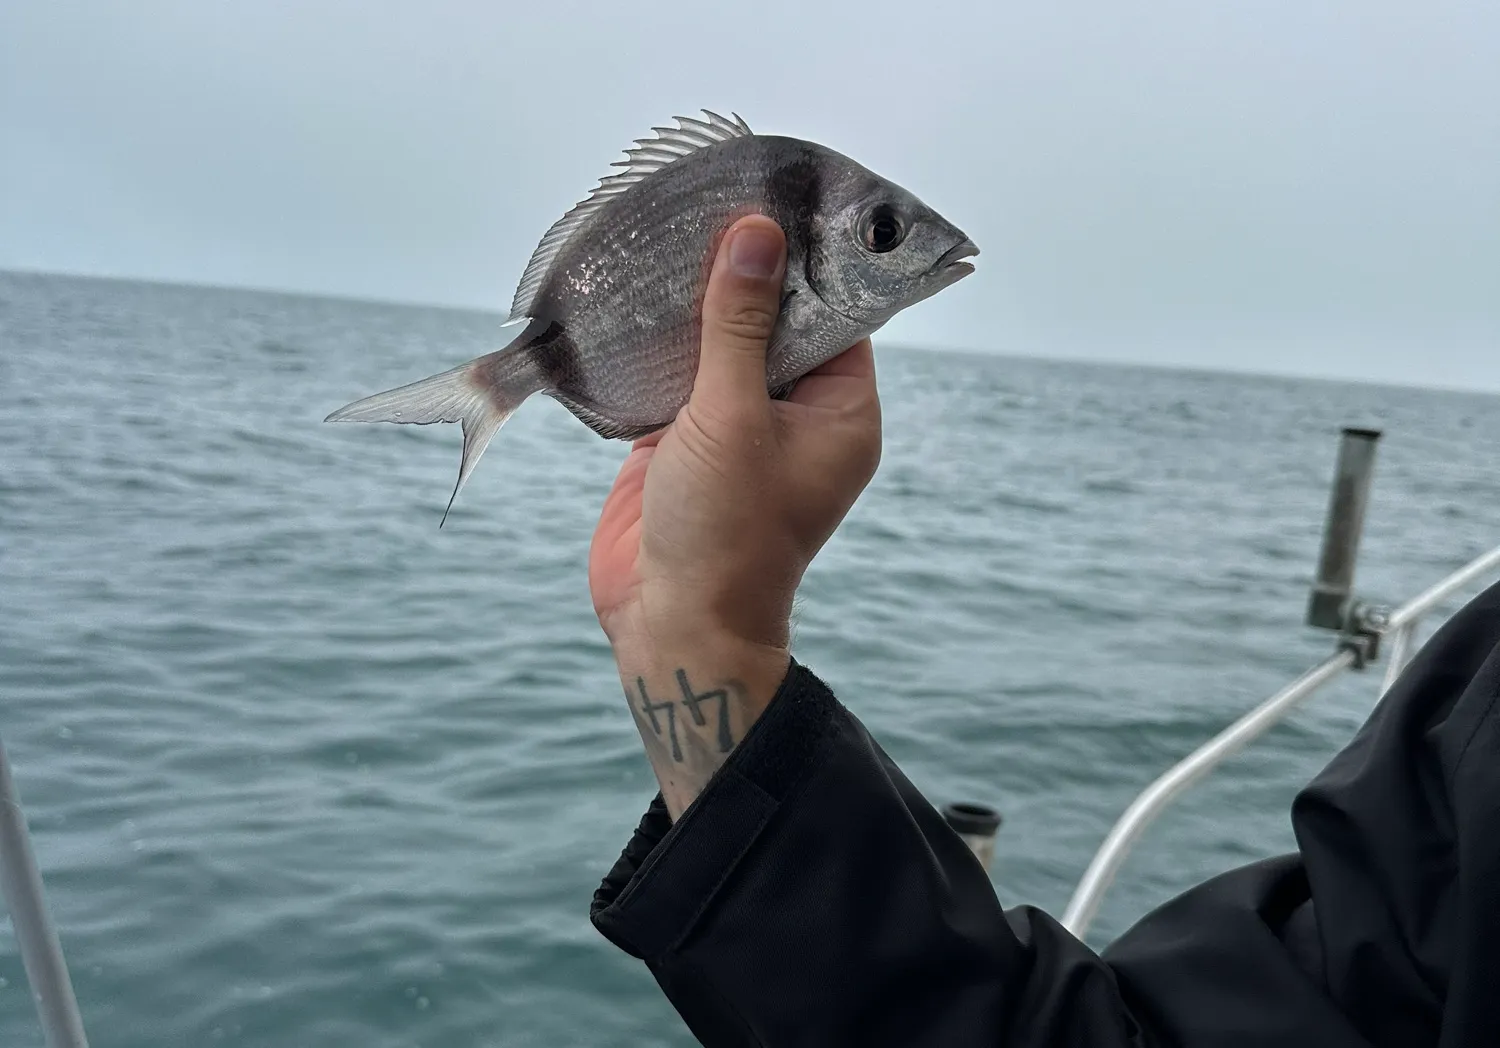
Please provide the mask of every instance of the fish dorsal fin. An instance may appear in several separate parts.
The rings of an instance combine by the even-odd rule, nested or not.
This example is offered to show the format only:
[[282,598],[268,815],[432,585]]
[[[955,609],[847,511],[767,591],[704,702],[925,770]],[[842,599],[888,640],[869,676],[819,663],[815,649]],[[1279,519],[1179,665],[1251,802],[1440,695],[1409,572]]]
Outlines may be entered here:
[[676,116],[677,128],[657,127],[652,129],[657,137],[636,140],[635,147],[625,151],[627,158],[611,165],[624,170],[605,177],[591,193],[551,226],[537,246],[519,282],[510,312],[510,319],[531,316],[536,296],[552,263],[567,242],[587,223],[588,219],[614,197],[671,163],[694,152],[731,139],[753,135],[752,129],[736,114],[731,114],[732,119],[704,110],[705,119]]

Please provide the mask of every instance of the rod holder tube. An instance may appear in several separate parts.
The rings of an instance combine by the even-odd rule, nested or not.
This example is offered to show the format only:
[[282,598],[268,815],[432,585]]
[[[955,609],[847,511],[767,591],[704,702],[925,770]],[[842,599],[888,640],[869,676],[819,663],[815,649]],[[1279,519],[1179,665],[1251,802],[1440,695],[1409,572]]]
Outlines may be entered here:
[[944,806],[942,813],[949,826],[959,835],[974,853],[986,871],[990,870],[993,862],[995,839],[1002,820],[1000,814],[990,807],[973,803],[955,802]]
[[87,1048],[87,1041],[58,937],[46,907],[41,879],[3,746],[0,742],[0,891],[7,905],[48,1048]]
[[1306,620],[1309,625],[1332,630],[1344,630],[1349,622],[1357,557],[1370,490],[1377,442],[1382,434],[1380,430],[1345,427],[1342,432],[1334,483],[1329,504],[1317,574],[1310,596]]

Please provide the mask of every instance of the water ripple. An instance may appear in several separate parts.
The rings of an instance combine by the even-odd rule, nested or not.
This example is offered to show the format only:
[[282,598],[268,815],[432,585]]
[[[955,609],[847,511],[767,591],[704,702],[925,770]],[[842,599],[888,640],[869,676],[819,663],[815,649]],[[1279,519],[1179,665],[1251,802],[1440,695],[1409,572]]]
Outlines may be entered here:
[[[330,408],[493,349],[497,321],[488,315],[0,273],[0,728],[13,755],[85,1014],[98,1042],[114,1045],[547,1045],[692,1044],[646,971],[603,941],[587,923],[588,900],[655,789],[588,599],[584,572],[590,531],[624,447],[596,439],[552,402],[529,403],[504,429],[443,530],[437,527],[459,457],[452,427],[324,427]],[[1006,815],[996,875],[1003,898],[1059,908],[1112,819],[1154,775],[1329,650],[1298,625],[1319,538],[1338,425],[1374,421],[1386,427],[1360,579],[1372,595],[1399,599],[1492,544],[1500,400],[1474,396],[880,349],[888,444],[880,475],[809,574],[797,606],[797,653],[837,689],[930,797],[995,802]],[[1155,827],[1111,894],[1098,927],[1101,939],[1203,875],[1292,846],[1286,804],[1367,713],[1373,680],[1345,681],[1221,770]],[[9,926],[0,926],[0,1044],[40,1046]]]

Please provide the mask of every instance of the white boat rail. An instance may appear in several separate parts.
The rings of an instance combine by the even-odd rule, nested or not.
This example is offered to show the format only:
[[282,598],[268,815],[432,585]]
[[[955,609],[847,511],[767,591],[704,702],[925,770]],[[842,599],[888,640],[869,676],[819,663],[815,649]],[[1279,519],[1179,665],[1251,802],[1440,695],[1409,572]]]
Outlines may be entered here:
[[48,1048],[87,1048],[86,1037],[58,937],[45,902],[41,880],[4,748],[0,743],[0,890],[10,913],[24,967],[41,1020]]
[[[1134,800],[1112,828],[1078,884],[1061,920],[1074,935],[1084,937],[1110,884],[1144,831],[1173,800],[1222,762],[1286,716],[1296,706],[1341,673],[1357,667],[1360,655],[1347,646],[1259,705],[1159,777]],[[1500,569],[1500,547],[1496,547],[1392,613],[1386,633],[1390,638],[1390,651],[1382,693],[1394,683],[1410,657],[1414,631],[1425,613],[1474,579]]]
[[1372,430],[1345,429],[1325,534],[1323,551],[1306,618],[1310,624],[1340,630],[1338,651],[1234,722],[1155,780],[1131,802],[1109,832],[1074,891],[1061,919],[1066,928],[1080,939],[1087,933],[1114,878],[1147,828],[1183,792],[1284,717],[1324,685],[1347,670],[1363,668],[1378,657],[1382,644],[1390,649],[1382,694],[1396,681],[1412,655],[1416,630],[1426,614],[1475,580],[1500,570],[1500,546],[1488,551],[1391,612],[1355,601],[1352,592],[1353,573],[1373,463],[1374,444],[1381,434]]

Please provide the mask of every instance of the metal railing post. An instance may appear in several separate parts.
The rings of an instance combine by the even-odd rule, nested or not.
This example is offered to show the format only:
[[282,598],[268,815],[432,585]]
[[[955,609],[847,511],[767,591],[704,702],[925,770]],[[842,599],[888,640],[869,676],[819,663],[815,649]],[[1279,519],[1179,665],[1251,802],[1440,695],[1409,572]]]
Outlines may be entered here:
[[3,745],[0,742],[0,891],[8,908],[48,1048],[87,1048],[87,1041],[60,943],[46,906],[41,879]]
[[1347,427],[1343,429],[1317,573],[1308,604],[1306,620],[1310,626],[1344,631],[1351,621],[1354,577],[1365,514],[1369,499],[1376,446],[1381,434],[1378,430]]

